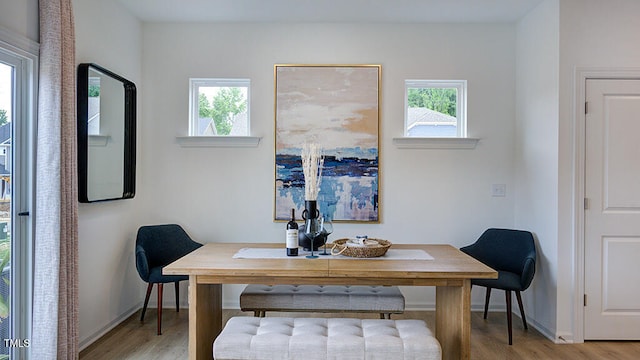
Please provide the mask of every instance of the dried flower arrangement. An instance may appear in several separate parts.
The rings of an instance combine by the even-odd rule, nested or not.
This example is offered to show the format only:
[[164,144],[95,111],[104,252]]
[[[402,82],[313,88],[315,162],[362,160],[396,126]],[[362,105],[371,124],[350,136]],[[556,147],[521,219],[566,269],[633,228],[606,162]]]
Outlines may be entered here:
[[322,154],[322,150],[317,143],[305,143],[302,148],[301,155],[303,172],[305,181],[305,200],[317,200],[322,178],[322,170],[324,162],[324,157]]

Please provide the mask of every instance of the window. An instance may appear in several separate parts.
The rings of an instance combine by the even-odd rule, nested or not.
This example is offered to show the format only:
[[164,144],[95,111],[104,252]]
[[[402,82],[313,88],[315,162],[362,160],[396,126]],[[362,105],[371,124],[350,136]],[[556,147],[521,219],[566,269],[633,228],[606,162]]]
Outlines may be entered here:
[[437,138],[448,137],[466,138],[466,80],[405,80],[405,137],[433,137]]
[[88,135],[100,135],[100,77],[98,76],[90,76],[88,82],[89,80],[88,101]]
[[[32,207],[34,138],[37,85],[36,67],[37,61],[37,45],[11,34],[0,31],[0,150],[0,216],[0,359],[21,359],[27,357],[31,326],[32,270],[31,256],[32,252],[32,219],[28,211]],[[5,39],[27,45],[25,50],[5,42]]]
[[190,117],[189,136],[249,136],[250,132],[249,109],[249,97],[250,79],[190,79]]

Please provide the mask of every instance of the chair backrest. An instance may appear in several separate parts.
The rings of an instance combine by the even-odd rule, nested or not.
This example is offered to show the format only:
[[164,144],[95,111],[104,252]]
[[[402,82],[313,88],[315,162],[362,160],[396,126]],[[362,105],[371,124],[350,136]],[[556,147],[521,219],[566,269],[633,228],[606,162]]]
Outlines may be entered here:
[[[168,264],[202,246],[200,243],[193,241],[183,229],[179,225],[173,224],[167,224],[165,225],[159,225],[143,226],[139,228],[136,240],[136,256],[143,250],[146,256],[147,264],[149,269],[159,266],[169,265]],[[138,267],[141,277],[145,278],[148,269],[142,270]],[[137,259],[138,264],[141,259]]]
[[534,238],[530,231],[491,228],[486,230],[474,244],[461,249],[463,251],[496,270],[502,270],[507,271],[521,275],[525,269],[524,263],[531,260],[535,266],[536,258],[536,252]]

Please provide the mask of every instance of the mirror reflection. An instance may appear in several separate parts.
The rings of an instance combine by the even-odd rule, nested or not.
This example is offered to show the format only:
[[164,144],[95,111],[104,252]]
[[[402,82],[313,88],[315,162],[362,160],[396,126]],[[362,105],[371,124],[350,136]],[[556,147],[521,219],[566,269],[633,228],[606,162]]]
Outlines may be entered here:
[[133,83],[95,64],[80,64],[78,68],[78,147],[79,195],[80,202],[90,202],[131,198],[135,195],[135,104],[136,89]]

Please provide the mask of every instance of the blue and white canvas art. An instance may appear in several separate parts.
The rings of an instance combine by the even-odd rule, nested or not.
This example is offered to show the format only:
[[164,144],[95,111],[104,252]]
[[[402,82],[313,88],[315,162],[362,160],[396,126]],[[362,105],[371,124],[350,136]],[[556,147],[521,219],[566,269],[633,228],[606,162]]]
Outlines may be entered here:
[[337,221],[360,222],[379,222],[379,91],[381,66],[377,65],[275,65],[275,220],[288,220],[292,208],[296,209],[298,220],[304,208],[304,179],[300,155],[303,144],[313,142],[322,146],[324,157],[322,180],[317,200],[320,213]]

